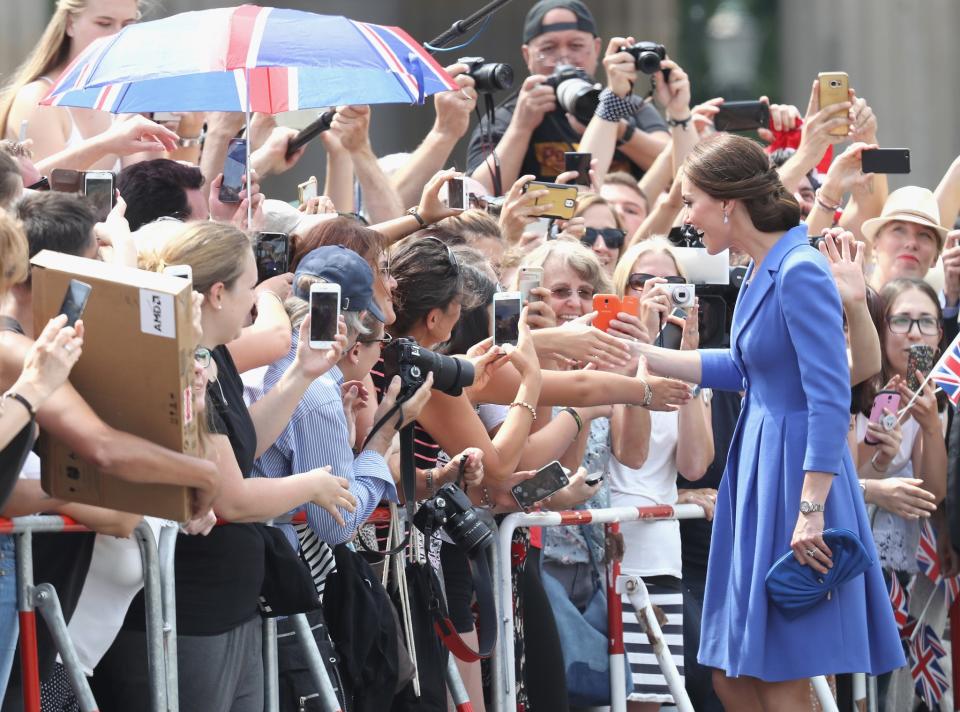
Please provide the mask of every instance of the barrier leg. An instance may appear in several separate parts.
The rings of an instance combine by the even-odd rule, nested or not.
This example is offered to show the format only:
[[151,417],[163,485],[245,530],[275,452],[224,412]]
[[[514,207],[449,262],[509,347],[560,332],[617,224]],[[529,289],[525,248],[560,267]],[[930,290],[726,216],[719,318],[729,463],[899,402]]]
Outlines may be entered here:
[[24,712],[41,712],[39,671],[35,609],[32,597],[33,577],[32,544],[32,533],[28,530],[16,535],[16,554],[21,667]]
[[178,663],[175,592],[175,568],[174,561],[177,536],[179,531],[178,527],[166,526],[160,529],[159,543],[158,547],[163,621],[163,639],[165,659],[167,703],[167,712],[179,712],[178,683]]
[[503,676],[500,697],[495,700],[495,712],[515,712],[516,706],[513,606],[512,604],[511,557],[511,542],[516,526],[514,520],[509,516],[501,522],[496,544],[499,548],[499,566],[497,570],[498,584],[502,606],[500,613],[501,628],[497,643],[499,649]]
[[867,683],[865,673],[854,673],[852,677],[853,697],[853,712],[866,712]]
[[679,712],[695,712],[688,696],[669,648],[666,644],[643,581],[637,576],[620,576],[617,582],[617,591],[626,593],[634,608],[640,626],[646,632]]
[[97,706],[90,687],[67,629],[67,624],[64,618],[57,594],[53,586],[46,582],[33,588],[32,595],[35,604],[43,616],[65,668],[72,688],[82,712],[97,712]]
[[[620,574],[620,562],[616,560],[611,560],[607,568],[608,642],[609,668],[610,666],[611,712],[626,712],[627,702],[623,693],[626,687],[624,660],[625,650],[623,637],[622,601],[618,592],[616,584]],[[619,533],[619,523],[609,523],[604,526],[607,534],[615,535]]]
[[811,680],[815,693],[824,712],[839,712],[838,708],[831,689],[825,676],[821,675],[812,677]]
[[158,555],[156,541],[152,530],[146,521],[140,521],[133,533],[139,547],[143,564],[145,609],[146,615],[146,635],[151,707],[152,712],[167,712],[167,702],[166,667],[164,657],[162,612]]
[[867,712],[879,712],[879,699],[877,683],[877,678],[873,676],[867,676]]
[[264,617],[263,622],[262,646],[263,656],[264,680],[264,689],[265,701],[264,712],[279,712],[279,692],[278,669],[277,636],[277,630],[276,619]]
[[[490,657],[491,684],[492,710],[498,710],[501,698],[504,681],[503,676],[503,659],[500,648],[500,644],[502,637],[502,612],[504,603],[501,598],[502,593],[499,586],[495,582],[493,589],[495,610],[497,615],[498,635],[497,645],[495,645]],[[495,538],[494,545],[487,547],[487,551],[490,558],[489,564],[491,572],[498,572],[500,563],[500,551],[498,542]]]
[[460,673],[453,655],[448,655],[445,676],[446,683],[452,699],[454,703],[456,712],[473,712],[473,706],[468,696]]
[[318,692],[321,704],[326,712],[341,712],[341,707],[321,656],[320,651],[305,615],[300,613],[290,618],[298,643],[305,655],[312,681]]

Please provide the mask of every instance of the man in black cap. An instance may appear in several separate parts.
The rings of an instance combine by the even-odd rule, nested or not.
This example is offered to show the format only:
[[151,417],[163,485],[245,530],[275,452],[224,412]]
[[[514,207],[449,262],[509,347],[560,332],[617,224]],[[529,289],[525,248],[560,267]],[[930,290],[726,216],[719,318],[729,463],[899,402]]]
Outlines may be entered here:
[[[592,77],[596,72],[601,50],[601,43],[591,11],[579,0],[540,0],[529,10],[524,23],[522,53],[530,74],[517,94],[509,98],[496,109],[492,132],[485,119],[473,132],[468,151],[468,171],[492,192],[506,192],[521,175],[532,174],[540,180],[551,180],[564,171],[564,152],[576,151],[584,126],[558,105],[554,88],[544,82],[559,66],[568,65],[581,68]],[[627,170],[638,178],[648,168],[669,139],[668,127],[654,107],[647,103],[636,114],[621,122],[617,151],[610,170]],[[489,155],[492,146],[496,156]]]

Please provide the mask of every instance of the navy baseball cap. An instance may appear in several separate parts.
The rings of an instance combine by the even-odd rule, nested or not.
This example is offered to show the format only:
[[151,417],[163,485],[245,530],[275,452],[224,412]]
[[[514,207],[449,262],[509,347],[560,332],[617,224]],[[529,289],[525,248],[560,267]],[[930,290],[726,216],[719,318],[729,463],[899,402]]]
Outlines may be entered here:
[[[579,0],[539,0],[528,12],[524,21],[523,38],[524,44],[541,35],[551,31],[578,30],[591,33],[595,37],[599,36],[596,27],[596,23],[591,12],[584,3]],[[569,22],[544,24],[544,17],[553,9],[567,9],[576,16],[576,22]]]
[[302,289],[298,286],[301,276],[311,276],[321,278],[331,283],[339,284],[341,288],[341,306],[343,311],[368,311],[378,320],[384,323],[385,317],[373,297],[373,282],[374,276],[369,264],[357,253],[341,245],[329,245],[314,249],[302,258],[298,266],[294,278],[295,296],[309,301],[309,287]]

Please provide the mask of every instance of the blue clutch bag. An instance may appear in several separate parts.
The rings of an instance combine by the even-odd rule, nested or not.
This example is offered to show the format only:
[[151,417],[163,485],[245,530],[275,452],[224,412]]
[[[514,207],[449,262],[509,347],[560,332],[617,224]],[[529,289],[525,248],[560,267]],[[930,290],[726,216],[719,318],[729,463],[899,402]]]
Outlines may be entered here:
[[765,578],[766,591],[771,600],[787,618],[793,619],[810,609],[825,598],[829,598],[832,592],[841,585],[865,572],[873,563],[865,548],[857,536],[847,529],[831,528],[823,531],[823,539],[832,552],[833,567],[824,575],[797,561],[792,551],[788,551],[772,565]]

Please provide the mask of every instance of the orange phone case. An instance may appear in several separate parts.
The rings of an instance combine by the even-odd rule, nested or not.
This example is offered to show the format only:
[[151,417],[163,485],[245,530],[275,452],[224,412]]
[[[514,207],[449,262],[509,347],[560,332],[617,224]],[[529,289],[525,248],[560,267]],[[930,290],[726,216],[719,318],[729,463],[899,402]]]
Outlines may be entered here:
[[[831,105],[849,101],[848,87],[849,83],[848,75],[844,72],[824,72],[818,74],[819,90],[819,101],[821,110]],[[837,136],[848,136],[849,126],[843,126],[831,130],[829,134]],[[842,116],[844,112],[832,112],[831,118]]]
[[597,312],[597,316],[593,320],[592,325],[604,332],[609,328],[611,320],[616,318],[617,314],[621,309],[620,300],[618,296],[611,294],[595,294],[593,298],[593,310]]
[[632,295],[630,295],[623,298],[621,302],[621,311],[628,313],[639,318],[639,312],[640,306],[639,297]]

